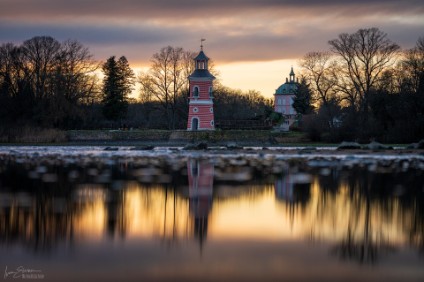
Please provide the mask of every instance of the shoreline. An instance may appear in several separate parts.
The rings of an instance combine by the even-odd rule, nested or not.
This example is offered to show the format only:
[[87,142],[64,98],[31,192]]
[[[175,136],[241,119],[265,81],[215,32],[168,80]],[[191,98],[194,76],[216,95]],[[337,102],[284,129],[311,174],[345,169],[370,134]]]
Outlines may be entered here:
[[[329,169],[342,170],[348,170],[356,168],[374,173],[403,173],[409,171],[420,174],[424,171],[424,149],[364,150],[341,150],[321,148],[292,148],[282,147],[268,148],[246,147],[235,149],[230,149],[222,147],[214,147],[204,150],[185,150],[180,147],[155,147],[150,150],[138,150],[128,146],[113,147],[97,146],[88,147],[78,146],[46,146],[42,147],[26,146],[0,147],[0,165],[13,164],[34,167],[52,167],[65,167],[94,168],[99,169],[124,168],[131,175],[141,170],[150,177],[159,171],[163,174],[177,177],[185,174],[189,165],[192,161],[212,164],[218,174],[226,175],[226,179],[240,181],[251,180],[258,176],[265,177],[287,173],[289,170],[306,172],[316,169],[324,169],[323,173],[329,173]],[[162,181],[159,176],[158,183]]]
[[75,150],[78,151],[91,150],[104,153],[111,152],[117,153],[121,152],[126,154],[131,152],[135,155],[144,154],[152,154],[165,152],[179,154],[188,154],[192,153],[198,155],[241,154],[239,155],[250,154],[289,155],[299,156],[306,155],[321,155],[325,156],[350,155],[391,155],[395,156],[410,155],[424,156],[424,149],[415,149],[407,148],[406,145],[402,146],[396,146],[392,149],[338,149],[337,145],[324,144],[323,146],[316,144],[288,144],[283,146],[279,145],[262,144],[233,144],[235,147],[229,147],[225,144],[208,144],[206,148],[201,148],[189,146],[185,143],[164,143],[152,145],[151,141],[147,143],[141,142],[119,142],[77,142],[62,144],[26,144],[22,143],[16,144],[10,144],[0,143],[0,154],[4,154],[9,152],[16,153],[15,148],[22,151],[41,152],[48,152],[50,147],[53,151],[58,150],[62,152]]
[[0,147],[9,146],[123,146],[146,147],[183,147],[187,145],[204,144],[208,147],[224,146],[241,147],[267,147],[271,148],[280,147],[319,148],[336,148],[344,143],[350,146],[353,144],[356,148],[365,147],[370,145],[384,147],[391,147],[399,149],[408,148],[415,145],[409,143],[401,144],[393,144],[389,143],[383,144],[372,142],[369,144],[360,144],[353,142],[332,143],[324,142],[316,142],[310,141],[306,134],[301,132],[282,132],[270,130],[226,130],[204,131],[170,130],[143,130],[139,129],[129,130],[112,130],[104,129],[102,130],[70,130],[66,131],[54,130],[44,130],[32,132],[22,132],[14,137],[0,136]]

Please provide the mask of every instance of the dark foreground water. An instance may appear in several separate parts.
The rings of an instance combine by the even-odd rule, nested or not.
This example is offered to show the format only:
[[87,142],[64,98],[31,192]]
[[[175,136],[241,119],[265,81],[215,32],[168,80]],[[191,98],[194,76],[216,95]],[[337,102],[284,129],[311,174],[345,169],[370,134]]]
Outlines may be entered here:
[[233,154],[184,153],[172,151],[150,153],[122,151],[106,153],[97,148],[53,149],[3,148],[0,152],[0,270],[4,280],[49,281],[337,281],[424,281],[424,158],[419,156],[368,156],[284,155],[259,153]]

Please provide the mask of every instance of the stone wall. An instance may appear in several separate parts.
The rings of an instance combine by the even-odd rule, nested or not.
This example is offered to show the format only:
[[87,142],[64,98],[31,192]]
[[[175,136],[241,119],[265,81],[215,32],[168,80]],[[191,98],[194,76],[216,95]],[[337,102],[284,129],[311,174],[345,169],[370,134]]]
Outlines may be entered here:
[[157,141],[168,141],[172,131],[162,130],[104,130],[73,130],[71,131],[67,131],[68,141],[101,141],[103,140],[108,141],[134,140]]

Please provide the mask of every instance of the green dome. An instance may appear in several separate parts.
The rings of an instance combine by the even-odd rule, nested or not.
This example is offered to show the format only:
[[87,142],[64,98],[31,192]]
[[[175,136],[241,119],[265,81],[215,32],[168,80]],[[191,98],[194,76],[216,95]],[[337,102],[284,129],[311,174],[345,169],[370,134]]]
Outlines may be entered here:
[[276,90],[275,94],[278,95],[294,95],[297,89],[298,88],[297,83],[293,82],[287,82],[283,84]]
[[295,81],[295,76],[294,71],[292,66],[291,68],[290,75],[289,73],[290,79],[286,77],[286,82],[283,84],[276,90],[275,95],[295,95],[295,93],[297,90],[299,83]]

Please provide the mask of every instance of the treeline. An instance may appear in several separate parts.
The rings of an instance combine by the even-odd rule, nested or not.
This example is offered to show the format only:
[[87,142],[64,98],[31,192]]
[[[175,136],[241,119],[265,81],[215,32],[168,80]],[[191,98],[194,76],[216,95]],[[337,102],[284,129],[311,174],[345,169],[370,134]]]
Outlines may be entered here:
[[98,67],[87,48],[77,41],[69,40],[61,43],[50,37],[35,37],[24,42],[18,46],[11,43],[3,44],[0,48],[0,116],[2,127],[27,125],[32,126],[47,127],[70,128],[84,121],[84,107],[98,101],[100,96],[99,84],[94,73]]
[[[186,129],[189,91],[187,77],[193,70],[195,53],[181,48],[169,46],[152,55],[149,71],[135,75],[125,56],[118,57],[112,56],[104,62],[96,62],[87,48],[77,41],[71,40],[60,42],[50,36],[39,36],[25,41],[20,45],[9,43],[0,45],[0,134],[4,134],[6,129],[23,127],[38,128],[80,129],[117,128],[141,128]],[[214,88],[215,115],[216,119],[265,119],[272,111],[272,99],[267,100],[256,91],[243,92],[223,86],[217,81]],[[130,98],[136,86],[140,89],[137,98]],[[211,71],[215,76],[219,76],[210,62]]]
[[[83,129],[116,128],[120,127],[135,128],[186,129],[189,91],[187,78],[194,68],[193,59],[196,53],[177,47],[167,46],[151,56],[149,70],[135,75],[124,55],[119,57],[112,56],[104,62],[96,62],[87,48],[75,40],[58,41],[52,37],[40,36],[25,41],[20,45],[7,43],[0,46],[0,136],[6,129],[23,127],[38,128]],[[382,142],[410,142],[424,138],[424,38],[418,39],[416,46],[409,50],[401,50],[399,46],[390,40],[385,33],[376,28],[368,28],[350,34],[344,33],[329,42],[330,50],[322,52],[310,52],[301,59],[302,76],[294,106],[302,116],[299,129],[306,131],[312,140],[332,142],[347,140],[369,141],[373,139]],[[281,116],[273,112],[273,99],[266,99],[256,91],[243,92],[223,86],[218,79],[213,86],[215,120],[237,120],[256,119],[282,121]],[[136,86],[139,92],[137,98],[130,98]],[[220,78],[210,61],[211,73]]]
[[356,140],[366,142],[374,139],[381,142],[411,142],[424,138],[424,38],[418,39],[415,47],[408,50],[401,50],[397,44],[388,39],[387,34],[376,28],[361,29],[351,34],[343,33],[336,38],[328,42],[330,47],[328,51],[320,52],[310,52],[301,59],[300,64],[303,70],[303,84],[307,85],[310,95],[305,95],[305,90],[300,92],[298,101],[302,102],[302,98],[311,97],[310,102],[315,106],[315,110],[302,118],[302,127],[309,135],[312,140],[327,141]]

